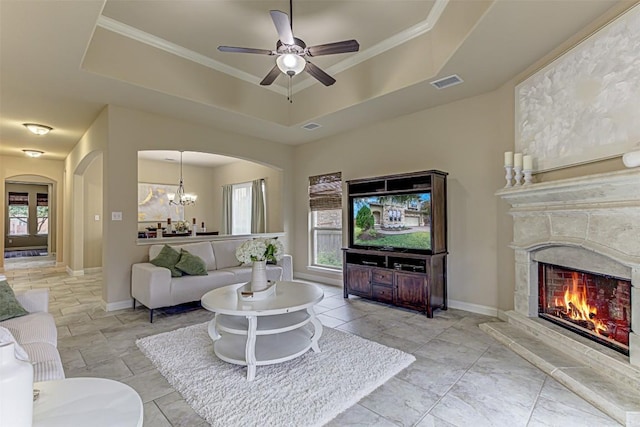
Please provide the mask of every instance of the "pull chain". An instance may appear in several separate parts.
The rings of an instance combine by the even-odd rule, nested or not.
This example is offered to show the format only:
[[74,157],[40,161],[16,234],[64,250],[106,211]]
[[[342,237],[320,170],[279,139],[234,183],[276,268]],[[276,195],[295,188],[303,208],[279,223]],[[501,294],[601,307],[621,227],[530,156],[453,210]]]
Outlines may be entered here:
[[292,85],[291,80],[292,82],[292,76],[289,76],[288,84],[287,99],[288,99],[291,104],[292,102]]

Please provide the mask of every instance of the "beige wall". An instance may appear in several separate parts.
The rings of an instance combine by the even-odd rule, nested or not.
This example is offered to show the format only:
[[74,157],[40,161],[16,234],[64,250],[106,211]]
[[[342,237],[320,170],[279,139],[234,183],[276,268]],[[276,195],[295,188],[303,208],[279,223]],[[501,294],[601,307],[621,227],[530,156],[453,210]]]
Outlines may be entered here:
[[[50,226],[56,234],[52,235],[52,251],[56,252],[58,262],[63,260],[63,239],[54,236],[64,236],[64,230],[62,221],[64,209],[63,204],[62,189],[64,164],[62,161],[28,158],[21,155],[19,157],[9,156],[0,156],[0,194],[5,194],[5,180],[19,180],[23,182],[40,182],[52,184],[50,221]],[[3,196],[0,202],[0,212],[5,212],[7,202]],[[0,232],[4,236],[6,232],[4,221],[0,221]],[[0,253],[4,253],[4,239],[0,239]],[[4,266],[4,258],[0,256],[0,268]]]
[[[291,169],[293,149],[289,146],[223,131],[170,118],[115,106],[108,106],[108,149],[104,155],[104,209],[107,220],[104,225],[103,252],[104,299],[109,309],[128,306],[130,299],[130,283],[131,267],[133,263],[146,260],[147,247],[137,245],[136,237],[138,227],[137,214],[138,150],[179,150],[219,154],[249,160],[259,160],[261,164],[269,165],[282,170],[282,182],[283,206],[292,206],[291,191],[292,174]],[[292,209],[283,209],[281,230],[289,232],[293,215]],[[123,221],[111,221],[111,212],[123,212]]]
[[[513,293],[508,301],[502,301],[498,293],[513,290],[513,262],[507,246],[511,238],[509,218],[504,216],[505,209],[493,194],[503,185],[502,153],[513,146],[512,129],[513,115],[511,87],[504,87],[497,91],[377,124],[373,126],[301,146],[296,149],[295,176],[295,209],[297,213],[294,232],[295,244],[294,270],[304,274],[322,274],[308,269],[308,222],[307,194],[308,176],[341,170],[343,180],[422,170],[436,169],[448,172],[448,246],[450,255],[448,261],[448,287],[450,300],[493,308],[511,308]],[[343,239],[346,244],[346,225]]]
[[83,178],[83,220],[84,224],[83,249],[83,270],[102,267],[102,225],[104,221],[103,212],[103,193],[102,189],[103,181],[103,175],[102,154],[93,159],[84,173]]
[[[104,195],[106,181],[104,176],[109,166],[105,161],[104,153],[107,149],[109,112],[106,107],[99,115],[70,153],[65,160],[64,169],[64,228],[70,232],[64,234],[64,261],[70,274],[83,274],[85,266],[84,260],[85,252],[85,225],[87,217],[95,207],[87,205],[84,197],[85,191],[85,173],[92,184],[101,187]],[[102,177],[100,178],[96,172],[91,170],[91,165],[95,158],[101,158]],[[100,224],[93,224],[102,227],[102,235],[105,235],[105,216],[103,211]],[[91,226],[92,234],[94,229]]]

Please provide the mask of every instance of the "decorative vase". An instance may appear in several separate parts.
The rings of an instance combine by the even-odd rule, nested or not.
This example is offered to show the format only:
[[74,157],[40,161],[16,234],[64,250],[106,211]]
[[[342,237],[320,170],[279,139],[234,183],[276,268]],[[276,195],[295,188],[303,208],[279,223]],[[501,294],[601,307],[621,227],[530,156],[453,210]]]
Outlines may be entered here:
[[266,272],[266,260],[261,261],[253,261],[252,268],[251,285],[251,289],[253,292],[265,290],[268,286],[268,282]]
[[0,345],[0,401],[2,402],[0,414],[0,425],[4,426],[25,427],[31,426],[32,422],[33,406],[33,367],[29,362],[16,359],[15,356],[14,343],[5,343]]

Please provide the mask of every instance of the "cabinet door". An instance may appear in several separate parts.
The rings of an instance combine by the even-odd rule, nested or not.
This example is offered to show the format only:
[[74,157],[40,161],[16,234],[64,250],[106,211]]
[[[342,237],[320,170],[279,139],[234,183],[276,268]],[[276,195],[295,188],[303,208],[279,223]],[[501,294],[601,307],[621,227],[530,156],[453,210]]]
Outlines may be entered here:
[[349,293],[370,297],[371,297],[371,268],[358,265],[347,264],[347,284]]
[[395,272],[396,296],[396,305],[419,309],[424,311],[426,308],[427,277],[423,274],[400,272]]

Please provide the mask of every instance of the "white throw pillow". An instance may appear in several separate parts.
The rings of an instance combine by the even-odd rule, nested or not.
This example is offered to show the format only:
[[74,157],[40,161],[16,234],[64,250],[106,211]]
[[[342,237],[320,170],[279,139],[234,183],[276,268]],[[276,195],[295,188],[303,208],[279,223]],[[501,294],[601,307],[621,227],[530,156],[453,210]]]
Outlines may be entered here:
[[6,328],[0,326],[0,345],[8,343],[14,343],[14,352],[16,359],[23,361],[29,362],[29,357],[25,350],[19,345],[10,331]]

